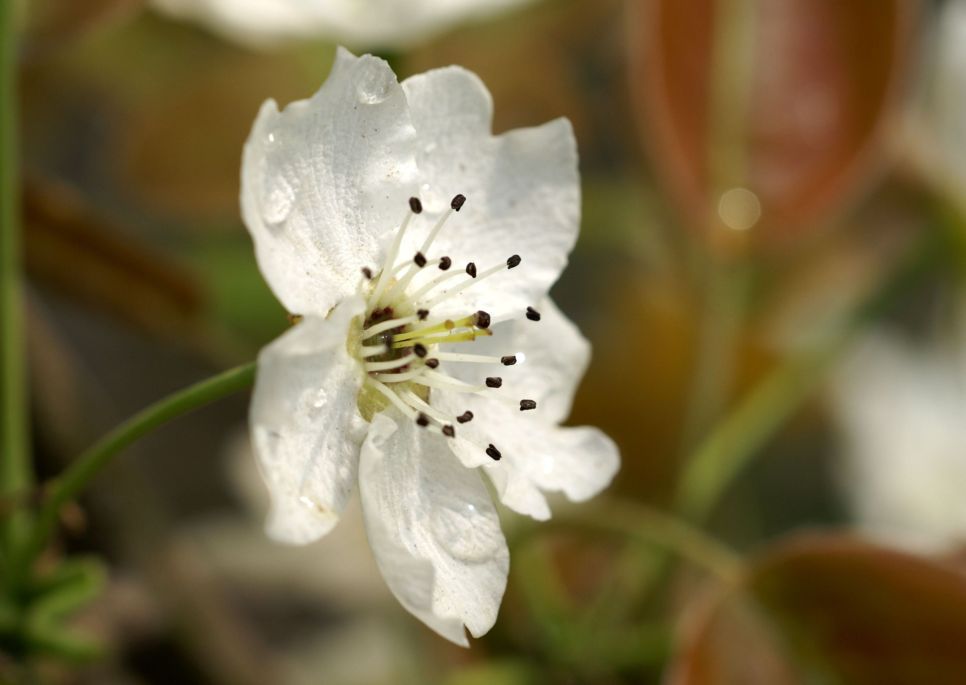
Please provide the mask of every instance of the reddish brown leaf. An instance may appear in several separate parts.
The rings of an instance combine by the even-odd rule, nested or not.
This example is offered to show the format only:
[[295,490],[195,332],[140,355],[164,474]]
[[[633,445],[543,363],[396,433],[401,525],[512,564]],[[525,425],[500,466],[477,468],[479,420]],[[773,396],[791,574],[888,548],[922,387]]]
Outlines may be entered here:
[[700,229],[710,229],[719,221],[716,209],[722,192],[733,187],[746,187],[756,194],[763,212],[755,230],[769,237],[793,234],[828,217],[851,197],[883,159],[882,134],[894,114],[910,59],[912,39],[918,16],[917,0],[765,0],[756,3],[727,0],[644,0],[630,3],[632,89],[641,114],[643,135],[658,170],[686,222]]
[[758,635],[753,645],[769,644],[768,659],[794,663],[799,677],[856,685],[907,685],[914,683],[959,685],[966,670],[966,576],[951,566],[882,548],[841,535],[801,535],[770,550],[750,567],[740,590],[724,598],[701,618],[687,636],[673,672],[675,685],[693,685],[789,681],[749,679],[735,668],[747,660],[748,645],[736,616],[768,629]]

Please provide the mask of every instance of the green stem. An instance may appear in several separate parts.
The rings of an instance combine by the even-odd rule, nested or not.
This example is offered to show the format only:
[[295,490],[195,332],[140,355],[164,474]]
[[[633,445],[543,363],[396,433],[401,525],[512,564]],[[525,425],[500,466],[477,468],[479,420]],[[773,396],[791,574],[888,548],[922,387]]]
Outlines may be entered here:
[[865,324],[877,318],[911,282],[923,275],[941,252],[940,242],[934,233],[925,234],[917,248],[854,313],[840,331],[808,354],[785,361],[750,392],[737,408],[720,422],[686,462],[676,499],[676,510],[689,519],[699,521],[705,519],[734,478],[744,469],[764,444],[786,421],[824,379],[825,374]]
[[120,452],[139,438],[166,422],[207,404],[250,386],[254,380],[255,363],[251,362],[234,368],[188,387],[152,404],[118,426],[83,453],[60,475],[52,482],[39,512],[37,522],[21,560],[21,571],[40,553],[54,529],[60,509],[84,490],[93,478]]
[[[16,2],[4,0],[0,3],[0,498],[14,498],[31,488],[32,471],[30,462],[24,341],[21,253],[19,186],[18,169],[17,117]],[[0,521],[0,546],[8,552],[17,544],[29,523],[26,513],[22,509]]]

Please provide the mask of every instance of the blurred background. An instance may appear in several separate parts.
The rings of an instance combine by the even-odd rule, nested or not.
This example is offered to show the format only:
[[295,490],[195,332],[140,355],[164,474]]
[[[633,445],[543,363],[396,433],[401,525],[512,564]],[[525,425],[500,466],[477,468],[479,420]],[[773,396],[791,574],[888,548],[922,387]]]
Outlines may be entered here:
[[63,519],[60,540],[43,561],[96,556],[107,567],[103,585],[69,622],[105,647],[95,659],[52,653],[37,668],[44,683],[283,685],[622,683],[722,684],[846,683],[966,683],[966,354],[966,3],[961,0],[543,0],[508,2],[353,2],[351,22],[275,17],[269,0],[33,0],[21,2],[19,62],[29,362],[36,466],[41,481],[52,476],[103,432],[157,398],[253,356],[289,324],[259,273],[237,206],[241,149],[261,101],[308,98],[325,81],[338,43],[388,58],[400,78],[449,63],[477,71],[494,95],[496,133],[565,116],[573,122],[581,154],[583,221],[579,244],[552,295],[592,342],[595,353],[569,422],[598,425],[620,444],[623,469],[608,494],[584,506],[557,505],[553,522],[539,526],[505,511],[513,565],[496,628],[468,650],[453,647],[415,621],[392,599],[372,561],[358,512],[348,515],[332,535],[306,548],[278,547],[261,532],[266,500],[246,439],[247,396],[235,396],[159,429],[126,452]]

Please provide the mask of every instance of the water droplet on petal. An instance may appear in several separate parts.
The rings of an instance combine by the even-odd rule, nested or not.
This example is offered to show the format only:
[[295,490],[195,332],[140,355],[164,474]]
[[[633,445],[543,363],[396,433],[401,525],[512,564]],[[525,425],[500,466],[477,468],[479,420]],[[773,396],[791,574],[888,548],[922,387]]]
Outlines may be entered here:
[[495,518],[487,517],[471,502],[456,503],[451,507],[442,507],[436,511],[431,523],[433,535],[439,544],[456,559],[467,562],[479,562],[492,557],[498,552],[502,544],[502,534]]
[[266,179],[262,205],[262,218],[269,225],[276,226],[284,222],[292,212],[296,198],[296,189],[282,174],[275,174]]
[[378,104],[385,101],[390,96],[394,82],[391,72],[381,69],[371,69],[362,75],[356,87],[357,94],[359,102],[366,104]]

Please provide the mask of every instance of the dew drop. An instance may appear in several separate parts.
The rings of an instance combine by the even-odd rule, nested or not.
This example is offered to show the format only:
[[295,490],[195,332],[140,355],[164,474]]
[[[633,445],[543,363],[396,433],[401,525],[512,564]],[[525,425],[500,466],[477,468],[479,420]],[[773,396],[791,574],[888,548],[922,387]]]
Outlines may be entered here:
[[292,212],[296,198],[296,189],[282,174],[274,174],[265,180],[262,208],[262,218],[269,225],[276,226],[284,222]]
[[390,71],[378,69],[373,69],[362,75],[356,87],[357,95],[359,102],[372,105],[384,102],[391,94],[394,81]]
[[486,517],[473,503],[461,502],[448,506],[442,507],[436,511],[431,523],[433,536],[444,549],[455,558],[467,562],[479,562],[493,557],[500,549],[502,537],[497,521]]

